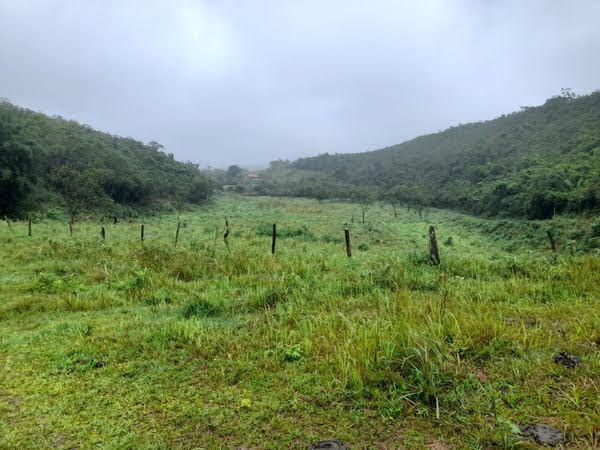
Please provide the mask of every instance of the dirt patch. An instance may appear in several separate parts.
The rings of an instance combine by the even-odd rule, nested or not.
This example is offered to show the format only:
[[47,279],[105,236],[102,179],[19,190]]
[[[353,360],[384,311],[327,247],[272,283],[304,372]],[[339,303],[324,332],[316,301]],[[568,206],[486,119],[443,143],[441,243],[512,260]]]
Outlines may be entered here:
[[448,450],[453,449],[456,447],[453,445],[449,445],[434,439],[435,440],[430,440],[427,445],[430,450]]
[[483,383],[488,381],[489,377],[486,371],[482,369],[478,369],[476,372],[476,376],[479,381]]

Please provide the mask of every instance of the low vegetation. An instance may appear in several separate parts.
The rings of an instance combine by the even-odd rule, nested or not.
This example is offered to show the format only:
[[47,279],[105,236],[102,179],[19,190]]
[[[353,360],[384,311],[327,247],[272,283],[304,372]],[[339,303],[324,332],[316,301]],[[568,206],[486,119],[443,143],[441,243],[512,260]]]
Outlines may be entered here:
[[[66,217],[34,221],[30,238],[25,221],[2,224],[0,236],[0,448],[64,448],[106,446],[112,448],[305,448],[314,441],[335,437],[355,448],[457,448],[537,447],[520,432],[533,423],[549,424],[561,430],[570,446],[588,448],[600,446],[600,258],[589,242],[598,239],[598,224],[590,219],[561,219],[547,222],[486,220],[434,209],[393,211],[387,204],[372,203],[363,220],[360,204],[310,200],[224,196],[214,204],[181,213],[179,242],[175,246],[176,214],[100,224],[96,219],[76,222],[71,236]],[[435,224],[442,264],[432,267],[427,256],[427,227]],[[354,256],[345,256],[343,226],[350,228]],[[271,255],[270,227],[275,222],[280,232],[275,256]],[[577,356],[578,364],[560,365],[555,359],[561,351]],[[553,225],[558,251],[550,251],[546,230]],[[228,247],[223,241],[226,216],[229,223]],[[145,242],[140,241],[140,223],[145,223]],[[100,238],[100,226],[105,226],[106,240]]]

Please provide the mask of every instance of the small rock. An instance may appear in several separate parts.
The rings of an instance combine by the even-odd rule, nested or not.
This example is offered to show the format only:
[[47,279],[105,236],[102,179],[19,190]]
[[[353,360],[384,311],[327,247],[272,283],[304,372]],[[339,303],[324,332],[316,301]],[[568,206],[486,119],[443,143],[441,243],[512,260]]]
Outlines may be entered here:
[[101,368],[105,366],[106,364],[106,362],[102,361],[96,361],[93,366],[95,368]]
[[569,368],[573,368],[578,365],[580,361],[579,357],[569,353],[565,352],[561,352],[554,356],[554,363],[560,364]]
[[554,446],[558,445],[564,442],[564,437],[563,433],[559,430],[551,426],[544,424],[533,424],[524,428],[524,433],[531,438],[537,443],[541,445],[545,445]]
[[309,450],[319,450],[323,449],[338,450],[351,450],[341,442],[337,440],[327,440],[325,441],[321,441],[314,444],[309,447]]

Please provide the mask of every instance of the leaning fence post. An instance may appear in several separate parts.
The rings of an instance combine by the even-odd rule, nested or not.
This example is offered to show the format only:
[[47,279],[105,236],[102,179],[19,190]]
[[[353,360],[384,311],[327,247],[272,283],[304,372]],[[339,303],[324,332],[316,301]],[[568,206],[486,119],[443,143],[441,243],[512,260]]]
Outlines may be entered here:
[[271,253],[274,254],[275,254],[276,248],[276,239],[277,235],[276,230],[276,225],[274,222],[272,229],[272,240]]
[[179,234],[180,230],[180,221],[178,221],[177,226],[175,238],[175,245],[179,244],[178,243]]
[[144,239],[144,224],[141,224],[140,235],[141,240],[143,243]]
[[32,223],[31,219],[29,219],[28,224],[28,236],[31,237],[32,235]]
[[101,228],[101,236],[102,240],[105,240],[106,236],[105,233],[105,229],[103,225]]
[[349,230],[346,226],[344,229],[345,238],[346,252],[346,253],[348,257],[352,257],[351,250],[350,235]]
[[431,261],[433,265],[437,265],[440,263],[440,259],[437,242],[435,233],[435,229],[433,225],[429,225],[429,256]]

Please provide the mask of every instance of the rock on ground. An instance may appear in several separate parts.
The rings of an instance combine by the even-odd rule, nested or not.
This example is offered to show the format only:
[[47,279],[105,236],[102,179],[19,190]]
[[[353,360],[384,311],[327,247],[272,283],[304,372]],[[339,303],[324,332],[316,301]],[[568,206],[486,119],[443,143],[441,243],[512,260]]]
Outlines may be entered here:
[[528,426],[524,429],[524,433],[531,438],[535,440],[538,444],[542,445],[546,445],[555,446],[560,444],[564,442],[564,437],[563,433],[559,430],[551,426],[544,424],[533,424]]
[[321,441],[314,444],[308,449],[310,450],[351,450],[341,442],[337,440],[327,440],[325,441]]
[[569,368],[573,368],[578,365],[580,361],[579,357],[569,353],[565,352],[561,352],[554,356],[554,363],[560,364]]

